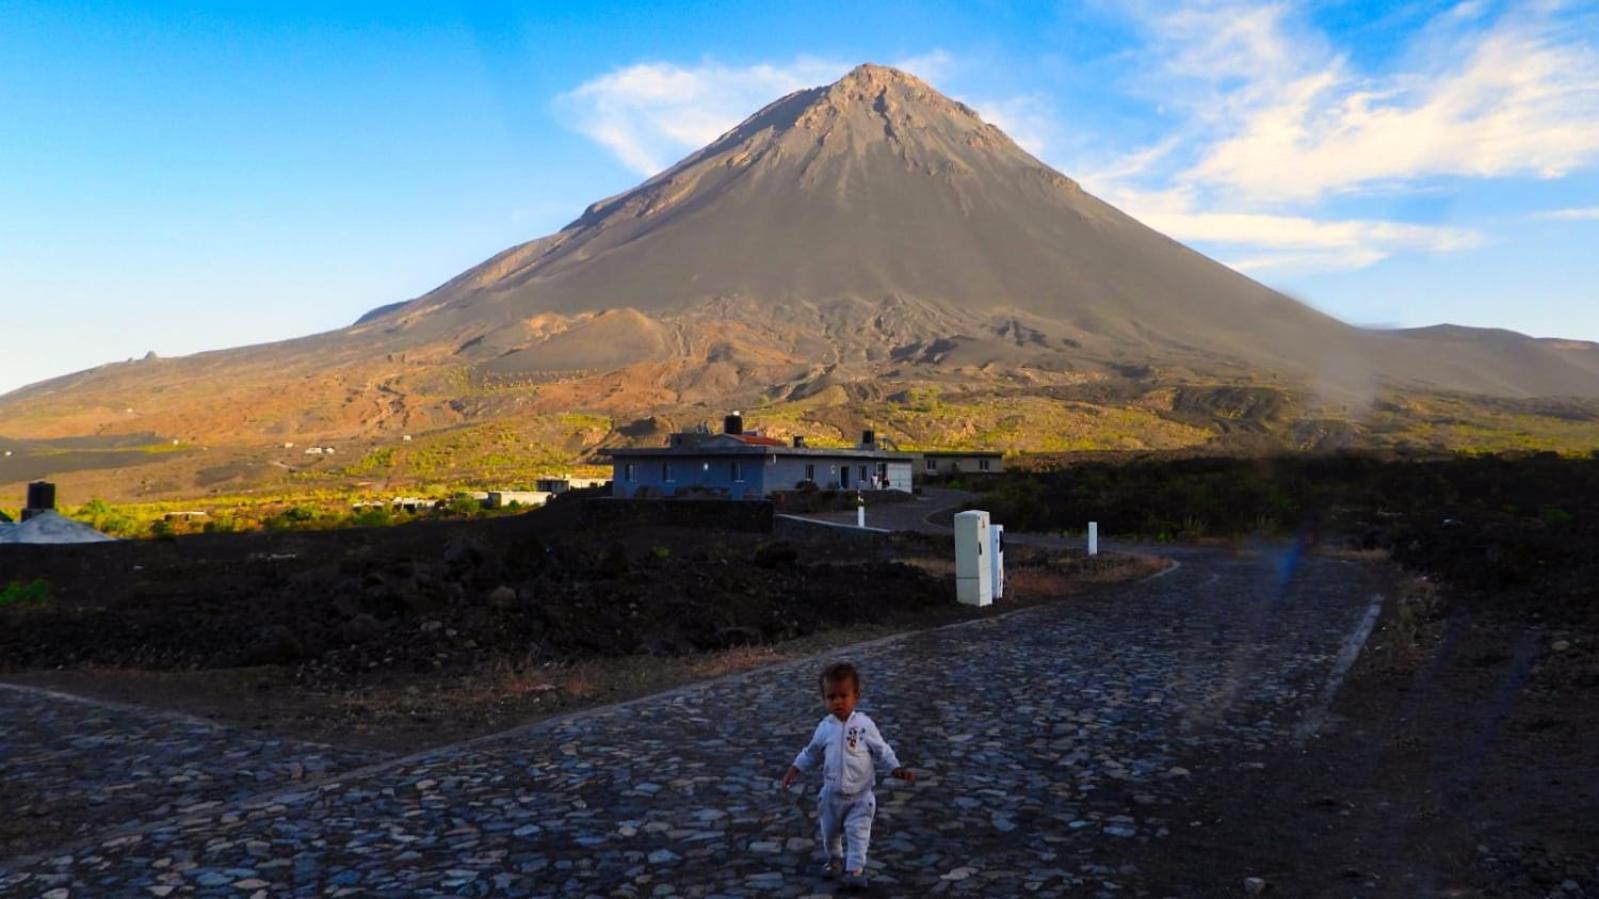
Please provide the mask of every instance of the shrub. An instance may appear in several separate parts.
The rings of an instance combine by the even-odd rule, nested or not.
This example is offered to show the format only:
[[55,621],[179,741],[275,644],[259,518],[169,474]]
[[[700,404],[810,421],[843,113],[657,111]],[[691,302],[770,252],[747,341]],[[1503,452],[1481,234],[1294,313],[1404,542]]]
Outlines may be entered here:
[[394,516],[388,506],[367,506],[354,512],[349,518],[350,525],[356,527],[376,527],[387,526],[394,523]]
[[146,535],[146,527],[134,517],[100,499],[93,499],[77,509],[70,517],[88,524],[103,533],[117,537],[137,537]]
[[445,508],[448,513],[453,515],[472,516],[478,515],[483,509],[482,502],[468,494],[457,494],[451,498]]
[[15,606],[38,606],[48,604],[51,599],[50,583],[42,579],[36,579],[29,581],[12,581],[0,590],[0,607]]

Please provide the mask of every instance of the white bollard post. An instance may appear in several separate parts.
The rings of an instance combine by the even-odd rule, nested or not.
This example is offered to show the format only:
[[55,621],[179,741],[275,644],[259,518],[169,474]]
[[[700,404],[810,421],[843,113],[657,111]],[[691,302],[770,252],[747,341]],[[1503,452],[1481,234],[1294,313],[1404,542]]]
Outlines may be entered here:
[[1088,527],[1088,555],[1093,556],[1098,555],[1098,527],[1097,522],[1089,522]]
[[857,527],[862,528],[866,528],[866,509],[864,503],[857,506]]

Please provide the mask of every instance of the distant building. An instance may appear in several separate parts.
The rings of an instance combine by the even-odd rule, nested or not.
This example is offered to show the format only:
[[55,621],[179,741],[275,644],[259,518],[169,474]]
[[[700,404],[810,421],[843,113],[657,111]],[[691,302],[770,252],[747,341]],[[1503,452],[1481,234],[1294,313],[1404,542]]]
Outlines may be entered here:
[[553,492],[543,490],[535,491],[518,491],[504,490],[502,491],[489,491],[485,504],[488,508],[495,509],[507,507],[514,503],[519,506],[527,508],[543,506],[550,498]]
[[536,480],[536,490],[552,494],[559,494],[575,489],[581,489],[604,486],[611,482],[606,478],[574,478],[568,475],[558,477],[542,478]]
[[926,451],[915,453],[917,474],[924,478],[934,479],[960,474],[996,474],[1003,471],[1003,453],[987,451]]
[[705,430],[670,435],[668,447],[606,450],[613,463],[612,496],[620,498],[662,497],[691,495],[735,499],[762,499],[778,491],[796,490],[806,486],[832,490],[885,489],[912,491],[913,461],[909,454],[879,450],[873,433],[867,430],[857,448],[811,448],[798,436],[790,443],[757,433],[744,433],[742,417],[735,413],[726,417],[722,434],[712,434]]

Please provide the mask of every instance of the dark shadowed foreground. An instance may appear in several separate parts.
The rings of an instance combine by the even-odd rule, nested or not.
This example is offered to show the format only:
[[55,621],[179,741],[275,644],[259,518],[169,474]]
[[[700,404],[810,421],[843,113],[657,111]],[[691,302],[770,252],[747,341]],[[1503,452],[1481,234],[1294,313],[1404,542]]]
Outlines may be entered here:
[[[903,758],[927,775],[918,785],[883,787],[874,856],[875,887],[881,894],[1228,895],[1240,892],[1245,876],[1264,876],[1286,895],[1347,894],[1338,845],[1294,849],[1320,824],[1299,810],[1286,817],[1269,796],[1255,816],[1235,816],[1233,805],[1288,753],[1314,763],[1329,739],[1304,730],[1320,714],[1338,658],[1382,588],[1375,570],[1357,562],[1316,558],[1297,565],[1280,554],[1191,553],[1170,575],[1082,600],[884,641],[848,653],[865,671],[867,705]],[[60,888],[99,895],[165,895],[163,887],[220,895],[351,890],[383,894],[811,894],[822,887],[812,876],[812,790],[785,797],[773,781],[819,716],[812,683],[816,659],[778,666],[323,779],[266,777],[254,797],[224,790],[212,802],[170,807],[81,843],[0,864],[0,886],[23,895]],[[88,706],[68,704],[55,714],[85,718],[76,736],[99,752],[98,768],[136,785],[141,771],[159,770],[184,741],[152,742],[150,724],[110,718]],[[1441,887],[1482,882],[1492,870],[1451,864],[1459,846],[1436,845],[1437,857],[1411,857],[1406,836],[1426,820],[1405,824],[1389,855],[1367,860],[1387,878],[1407,871]],[[8,740],[0,750],[0,774],[76,787],[83,765],[57,766]],[[1217,844],[1259,846],[1279,863],[1269,871],[1250,869],[1260,858],[1205,854]],[[1434,816],[1446,809],[1416,805],[1416,785],[1400,784],[1391,815]],[[272,771],[249,741],[237,734],[240,768]],[[1417,895],[1415,884],[1385,880],[1360,894]],[[34,699],[5,693],[7,719],[25,713]],[[1372,746],[1377,762],[1413,764],[1380,746]],[[1362,784],[1323,783],[1335,797]]]

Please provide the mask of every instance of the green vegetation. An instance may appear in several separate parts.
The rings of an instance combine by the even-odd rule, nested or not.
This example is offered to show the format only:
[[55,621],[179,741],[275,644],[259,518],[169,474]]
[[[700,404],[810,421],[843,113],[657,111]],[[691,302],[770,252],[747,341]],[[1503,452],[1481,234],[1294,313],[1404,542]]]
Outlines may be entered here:
[[1401,446],[1426,447],[1472,453],[1552,450],[1565,453],[1588,453],[1599,445],[1599,412],[1585,404],[1532,400],[1506,400],[1448,395],[1394,398],[1377,404],[1363,423],[1375,441]]
[[534,416],[465,426],[423,435],[404,443],[374,447],[350,465],[308,475],[311,479],[381,477],[392,482],[449,482],[488,489],[512,483],[525,483],[551,473],[586,468],[573,461],[585,448],[598,442],[612,429],[610,420],[601,416],[573,413]]
[[143,536],[148,533],[151,522],[120,508],[115,507],[100,499],[93,499],[75,510],[64,510],[68,517],[81,521],[108,535],[121,538]]
[[12,606],[43,606],[51,601],[51,585],[43,579],[35,579],[30,581],[12,581],[0,590],[0,608]]
[[1157,411],[1135,405],[1109,405],[1060,400],[1038,395],[947,394],[933,387],[907,389],[896,401],[851,403],[840,388],[835,387],[798,401],[763,406],[751,424],[779,435],[804,434],[813,447],[852,446],[859,435],[840,426],[839,421],[871,422],[879,434],[892,439],[903,449],[979,449],[1012,452],[1061,452],[1184,448],[1205,443],[1215,435],[1207,429],[1163,418]]
[[113,505],[99,498],[75,508],[64,508],[63,514],[86,523],[111,536],[128,539],[160,538],[199,533],[232,533],[263,530],[329,530],[353,527],[379,527],[436,517],[486,517],[516,513],[521,507],[490,511],[468,493],[457,492],[448,495],[442,486],[413,492],[442,504],[438,509],[427,507],[412,513],[392,504],[354,506],[358,503],[384,502],[385,496],[339,491],[321,491],[292,495],[271,495],[216,497],[200,501],[166,502]]

